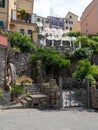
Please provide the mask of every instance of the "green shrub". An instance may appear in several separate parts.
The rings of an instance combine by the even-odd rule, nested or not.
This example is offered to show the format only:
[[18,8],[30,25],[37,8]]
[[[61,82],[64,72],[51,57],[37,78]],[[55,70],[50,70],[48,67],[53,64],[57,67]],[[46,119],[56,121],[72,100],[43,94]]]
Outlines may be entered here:
[[50,83],[42,83],[41,86],[45,88],[50,88]]
[[93,53],[93,51],[88,48],[81,48],[77,50],[76,49],[75,56],[79,59],[86,59],[91,57]]
[[89,77],[90,78],[92,82],[97,81],[98,81],[98,66],[94,65],[91,65],[90,61],[86,59],[84,60],[80,60],[79,63],[76,68],[75,72],[73,74],[74,79],[75,78],[79,78],[83,80],[84,79],[87,77]]
[[94,77],[90,74],[88,75],[84,78],[88,78],[90,80],[91,84],[96,84],[96,81]]
[[[58,74],[65,68],[69,66],[70,66],[70,60],[66,60],[64,57],[59,54],[57,54],[57,53],[54,49],[50,48],[40,48],[38,49],[37,49],[35,53],[31,55],[30,60],[33,67],[31,68],[37,67],[37,61],[41,61],[41,64],[42,68],[46,70],[47,73],[48,71],[48,74],[54,74],[54,72],[58,73]],[[33,69],[33,74],[34,72],[34,71],[37,69]]]
[[23,91],[23,87],[21,86],[13,86],[11,89],[11,91],[15,93],[16,92],[22,92]]
[[88,73],[92,74],[92,75],[98,82],[98,66],[94,65],[92,65],[90,69],[90,72]]
[[18,47],[14,47],[10,49],[12,50],[11,51],[16,53],[20,53],[20,48]]
[[21,52],[30,52],[28,53],[35,51],[36,49],[36,47],[33,42],[30,36],[24,35],[18,32],[12,32],[14,33],[10,32],[3,32],[3,34],[7,35],[9,39],[10,44],[12,48],[15,47],[19,48]]
[[25,9],[21,9],[20,11],[22,19],[26,19],[27,14]]
[[92,36],[92,40],[96,42],[98,42],[98,36]]
[[86,60],[80,60],[76,68],[76,70],[73,74],[72,76],[75,78],[79,78],[83,80],[84,78],[85,80],[85,78],[89,73],[90,72],[91,64],[88,59],[84,59]]
[[72,31],[67,34],[67,35],[71,37],[76,37],[81,36],[81,33],[79,32],[74,32]]
[[88,37],[84,35],[85,36],[79,36],[78,39],[78,43],[80,40],[82,47],[89,47],[90,46],[88,41]]

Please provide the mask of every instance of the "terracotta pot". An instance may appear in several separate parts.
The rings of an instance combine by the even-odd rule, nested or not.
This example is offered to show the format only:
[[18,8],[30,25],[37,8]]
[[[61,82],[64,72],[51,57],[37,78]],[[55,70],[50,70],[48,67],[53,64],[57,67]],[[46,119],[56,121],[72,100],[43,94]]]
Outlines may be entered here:
[[16,103],[20,103],[21,99],[22,98],[16,98],[15,101],[16,99]]

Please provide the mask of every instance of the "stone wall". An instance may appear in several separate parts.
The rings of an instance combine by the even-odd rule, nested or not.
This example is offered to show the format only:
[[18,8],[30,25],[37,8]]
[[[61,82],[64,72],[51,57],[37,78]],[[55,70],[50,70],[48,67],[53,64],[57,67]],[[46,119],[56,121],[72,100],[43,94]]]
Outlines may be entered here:
[[92,58],[92,63],[96,65],[98,65],[98,55],[96,54],[97,55],[93,55]]
[[4,86],[5,81],[6,67],[6,49],[2,47],[0,47],[0,88],[3,88]]
[[20,77],[20,76],[25,75],[29,76],[30,78],[31,72],[31,68],[29,58],[30,54],[28,53],[15,53],[10,51],[9,56],[9,62],[14,64],[16,68],[16,75]]
[[60,92],[59,88],[56,83],[56,80],[54,79],[50,79],[49,83],[43,84],[42,82],[41,87],[41,92],[49,97],[48,100],[49,98],[48,103],[50,108],[52,108],[59,109],[60,107]]
[[98,109],[98,84],[94,85],[92,85],[91,88],[91,104],[93,108]]

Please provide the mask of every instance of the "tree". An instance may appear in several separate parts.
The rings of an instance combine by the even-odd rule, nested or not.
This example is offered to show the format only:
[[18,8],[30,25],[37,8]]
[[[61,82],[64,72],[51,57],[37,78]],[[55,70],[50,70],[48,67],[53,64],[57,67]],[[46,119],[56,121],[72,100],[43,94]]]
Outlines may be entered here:
[[89,44],[89,48],[92,49],[94,54],[98,54],[98,42],[95,41],[91,39],[88,40]]
[[31,52],[35,50],[36,48],[36,47],[33,42],[32,43],[31,37],[30,37],[26,35],[24,35],[18,32],[12,32],[14,33],[10,32],[3,32],[3,34],[7,35],[9,39],[10,44],[12,48],[14,47],[18,48],[17,47],[19,48],[21,52]]
[[87,78],[87,77],[93,81],[94,81],[98,80],[98,66],[94,65],[91,65],[90,61],[87,59],[83,60],[80,60],[78,66],[77,64],[76,70],[73,74],[74,79],[75,78],[79,78],[83,80],[83,79]]
[[67,35],[71,37],[76,37],[81,36],[81,33],[79,32],[74,32],[72,31],[67,34]]
[[98,36],[92,36],[92,40],[96,42],[98,42]]
[[98,66],[94,65],[92,65],[90,69],[90,72],[89,72],[98,82]]
[[89,47],[88,37],[84,35],[85,36],[79,36],[77,40],[78,44],[80,40],[82,47]]
[[83,80],[85,77],[86,76],[89,74],[90,70],[91,64],[88,60],[89,59],[84,59],[86,60],[80,60],[78,66],[77,64],[76,70],[73,75],[74,78],[79,78]]
[[91,57],[93,53],[93,51],[88,48],[81,48],[77,50],[76,49],[75,56],[79,59],[86,59]]
[[40,48],[38,49],[37,49],[35,53],[31,55],[30,60],[31,60],[31,64],[34,66],[35,65],[36,66],[38,60],[41,60],[42,62],[43,69],[44,67],[46,71],[47,72],[51,74],[54,74],[55,72],[59,74],[60,71],[61,73],[62,69],[63,69],[70,65],[70,60],[66,60],[59,54],[57,54],[55,50],[50,48]]

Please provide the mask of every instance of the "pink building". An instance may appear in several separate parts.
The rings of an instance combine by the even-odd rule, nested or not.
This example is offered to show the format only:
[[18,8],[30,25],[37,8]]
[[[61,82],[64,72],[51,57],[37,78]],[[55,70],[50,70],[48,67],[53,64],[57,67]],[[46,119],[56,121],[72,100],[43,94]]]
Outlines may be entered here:
[[97,34],[98,32],[98,0],[93,0],[88,6],[83,13],[81,17],[81,33],[86,34]]

